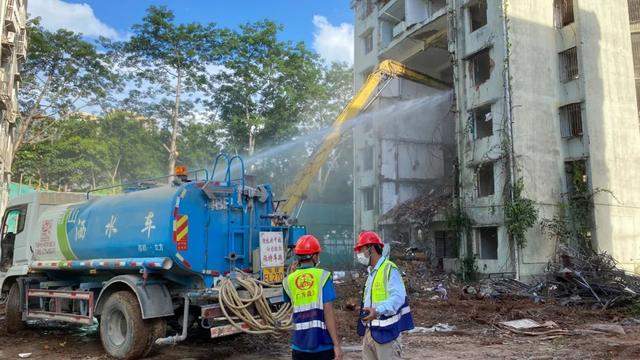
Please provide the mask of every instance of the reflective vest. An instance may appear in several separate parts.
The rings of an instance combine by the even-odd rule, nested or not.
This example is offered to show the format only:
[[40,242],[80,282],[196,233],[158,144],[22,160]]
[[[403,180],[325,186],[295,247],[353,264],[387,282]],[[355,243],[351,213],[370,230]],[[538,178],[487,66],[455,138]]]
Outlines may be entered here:
[[303,350],[312,350],[321,345],[333,345],[332,341],[325,324],[324,317],[322,291],[323,287],[331,276],[331,272],[316,268],[308,268],[304,269],[299,269],[290,274],[283,282],[283,288],[291,300],[293,311],[294,334],[293,335],[292,344]]
[[[403,304],[394,315],[388,316],[380,314],[378,319],[373,319],[369,325],[372,338],[379,344],[384,344],[392,341],[396,339],[402,331],[410,330],[414,328],[413,319],[410,310],[407,297],[405,297]],[[390,275],[392,269],[397,269],[396,265],[387,259],[385,259],[374,275],[371,285],[371,301],[372,307],[377,308],[377,305],[387,300],[389,296],[387,288]],[[359,318],[357,329],[358,335],[364,336],[367,325]],[[364,305],[364,297],[369,294],[364,294],[361,305],[361,309]]]

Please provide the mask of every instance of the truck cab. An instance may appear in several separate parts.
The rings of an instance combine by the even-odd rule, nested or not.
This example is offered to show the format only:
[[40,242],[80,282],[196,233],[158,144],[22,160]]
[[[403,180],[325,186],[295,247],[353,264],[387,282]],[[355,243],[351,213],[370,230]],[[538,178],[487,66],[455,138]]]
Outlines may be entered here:
[[0,248],[1,253],[0,260],[0,287],[2,294],[6,294],[9,290],[12,280],[19,276],[25,276],[29,271],[29,264],[33,256],[31,243],[39,232],[37,225],[38,219],[43,211],[56,206],[82,201],[86,199],[85,194],[73,193],[39,192],[35,192],[17,197],[10,201],[2,217]]

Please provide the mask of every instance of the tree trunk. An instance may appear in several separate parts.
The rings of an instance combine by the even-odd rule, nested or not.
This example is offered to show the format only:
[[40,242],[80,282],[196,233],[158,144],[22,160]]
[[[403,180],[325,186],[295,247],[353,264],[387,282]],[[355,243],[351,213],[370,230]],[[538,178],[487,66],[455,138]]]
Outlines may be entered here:
[[119,165],[121,161],[122,157],[122,154],[118,159],[115,165],[113,172],[109,174],[111,178],[111,185],[114,186],[115,184],[115,180],[117,176],[119,168]]
[[[178,123],[179,115],[180,100],[181,90],[181,72],[178,67],[177,72],[175,91],[175,102],[172,117],[172,129],[171,140],[169,148],[169,160],[168,175],[174,174],[175,170],[176,163],[177,157],[177,141],[179,122]],[[173,176],[169,176],[169,183],[173,182]]]
[[248,105],[245,105],[245,111],[246,121],[249,126],[249,130],[248,147],[247,151],[249,156],[252,156],[255,148],[255,138],[254,133],[255,129],[253,125],[251,125],[249,109]]
[[49,75],[46,80],[33,106],[25,117],[21,122],[17,130],[16,138],[14,139],[13,148],[11,155],[12,161],[16,152],[17,152],[24,142],[25,137],[30,127],[34,117],[36,116],[39,109],[40,109],[41,103],[48,89],[51,79],[51,75]]

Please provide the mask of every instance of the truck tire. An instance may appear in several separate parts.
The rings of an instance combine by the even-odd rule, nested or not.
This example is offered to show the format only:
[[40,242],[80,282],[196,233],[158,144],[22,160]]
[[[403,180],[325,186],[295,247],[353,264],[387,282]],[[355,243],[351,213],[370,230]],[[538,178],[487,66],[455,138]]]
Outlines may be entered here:
[[157,336],[164,330],[164,319],[159,319],[143,320],[139,304],[136,296],[132,293],[128,291],[119,291],[110,295],[106,301],[103,309],[100,321],[100,336],[103,347],[108,354],[118,359],[137,359],[145,356],[151,349]]
[[5,309],[6,312],[3,330],[8,334],[14,333],[24,329],[24,323],[22,320],[22,309],[20,301],[19,285],[15,282],[11,287],[8,294]]

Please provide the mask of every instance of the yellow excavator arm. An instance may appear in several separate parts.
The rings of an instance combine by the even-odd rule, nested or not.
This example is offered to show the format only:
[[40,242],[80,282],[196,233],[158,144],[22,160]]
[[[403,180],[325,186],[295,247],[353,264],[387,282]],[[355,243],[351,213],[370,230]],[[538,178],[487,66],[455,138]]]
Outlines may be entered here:
[[387,78],[400,77],[432,87],[439,89],[445,89],[449,86],[442,81],[408,68],[401,63],[391,60],[384,60],[378,66],[375,71],[371,73],[363,85],[335,120],[330,131],[305,167],[297,174],[294,181],[285,191],[284,197],[286,201],[278,211],[294,216],[294,210],[302,203],[313,180],[327,160],[331,152],[339,142],[342,134],[342,128],[345,123],[356,116],[368,106],[375,98],[370,100],[372,95],[382,80]]

